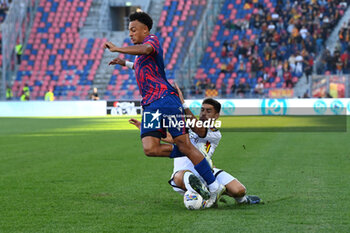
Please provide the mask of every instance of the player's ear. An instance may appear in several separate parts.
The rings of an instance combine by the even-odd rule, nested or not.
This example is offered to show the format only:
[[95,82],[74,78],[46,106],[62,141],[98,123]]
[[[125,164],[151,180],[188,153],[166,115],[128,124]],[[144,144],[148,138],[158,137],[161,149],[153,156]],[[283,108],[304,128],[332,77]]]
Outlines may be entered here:
[[148,27],[145,25],[144,24],[143,31],[144,35],[146,35],[148,30]]
[[220,115],[220,113],[216,112],[214,116],[216,120],[217,119],[218,119]]

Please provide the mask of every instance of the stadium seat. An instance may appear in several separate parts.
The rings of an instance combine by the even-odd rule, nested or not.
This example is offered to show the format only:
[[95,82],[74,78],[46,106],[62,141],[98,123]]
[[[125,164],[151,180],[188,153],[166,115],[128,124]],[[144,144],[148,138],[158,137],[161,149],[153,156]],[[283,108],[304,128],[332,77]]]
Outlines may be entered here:
[[[41,76],[37,76],[34,72],[39,72],[46,76],[41,88],[47,88],[48,84],[52,86],[56,85],[58,89],[67,90],[78,83],[86,83],[89,90],[91,87],[91,83],[85,81],[85,73],[90,70],[94,71],[99,63],[101,58],[96,51],[101,44],[101,40],[91,38],[90,40],[80,39],[78,31],[78,23],[84,23],[92,2],[91,0],[82,1],[80,0],[61,1],[47,0],[41,0],[34,19],[33,28],[29,36],[27,46],[24,52],[25,56],[23,56],[22,63],[17,74],[21,80],[22,72],[28,71],[31,78],[29,84],[34,84],[38,81],[42,81]],[[43,97],[44,93],[36,88],[33,88],[33,94],[34,99]],[[83,63],[83,65],[77,65],[77,60],[83,56],[83,59],[88,61],[90,53],[95,57],[88,62]],[[70,71],[69,76],[75,75],[73,81],[66,75],[64,71]],[[58,95],[67,95],[67,91],[59,91]],[[18,82],[13,84],[16,85],[15,90],[19,90]],[[58,76],[60,77],[57,82],[53,79]],[[58,100],[66,97],[58,96]],[[58,73],[62,73],[65,75],[59,76]],[[89,80],[94,78],[88,75]]]

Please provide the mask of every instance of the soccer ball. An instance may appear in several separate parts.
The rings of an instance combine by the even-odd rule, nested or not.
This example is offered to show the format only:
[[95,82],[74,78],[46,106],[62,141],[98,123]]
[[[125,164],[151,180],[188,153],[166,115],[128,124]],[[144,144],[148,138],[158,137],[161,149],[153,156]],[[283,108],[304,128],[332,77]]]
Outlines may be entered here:
[[192,210],[197,210],[202,208],[204,200],[200,194],[189,191],[186,191],[184,195],[184,204],[187,209]]

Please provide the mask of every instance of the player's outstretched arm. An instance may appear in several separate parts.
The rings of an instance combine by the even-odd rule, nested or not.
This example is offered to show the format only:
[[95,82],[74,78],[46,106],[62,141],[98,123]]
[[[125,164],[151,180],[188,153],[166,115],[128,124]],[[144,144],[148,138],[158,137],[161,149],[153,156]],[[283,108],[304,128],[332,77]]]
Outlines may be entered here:
[[151,54],[154,50],[152,46],[148,44],[142,44],[124,47],[119,47],[115,46],[112,42],[105,42],[103,48],[106,49],[106,48],[110,50],[112,52],[116,52],[133,55],[147,55]]
[[109,62],[109,65],[118,65],[116,64],[123,66],[127,65],[126,64],[126,60],[125,60],[118,58],[114,58],[113,60]]
[[[207,129],[204,127],[197,127],[197,125],[196,123],[198,120],[194,114],[193,114],[189,108],[185,108],[186,117],[191,120],[193,120],[194,118],[195,122],[194,127],[191,127],[191,131],[192,130],[200,137],[205,137],[207,133]],[[182,104],[184,104],[185,103],[184,98],[182,92],[176,83],[174,85],[177,90],[180,99]]]
[[128,61],[123,59],[117,58],[116,58],[109,62],[109,65],[117,65],[117,64],[122,66],[126,66],[132,69],[134,69],[134,67],[133,62]]

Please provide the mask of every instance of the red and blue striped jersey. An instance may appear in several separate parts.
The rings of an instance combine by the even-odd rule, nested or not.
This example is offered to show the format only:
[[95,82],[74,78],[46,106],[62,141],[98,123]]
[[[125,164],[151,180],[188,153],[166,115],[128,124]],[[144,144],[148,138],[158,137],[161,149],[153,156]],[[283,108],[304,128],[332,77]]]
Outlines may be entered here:
[[166,77],[164,67],[163,50],[156,35],[151,34],[144,39],[143,44],[150,44],[153,48],[153,52],[149,55],[140,55],[136,56],[134,64],[135,75],[142,98],[141,105],[145,105],[149,104],[158,99],[171,93],[177,93],[175,89],[171,85],[168,81]]

